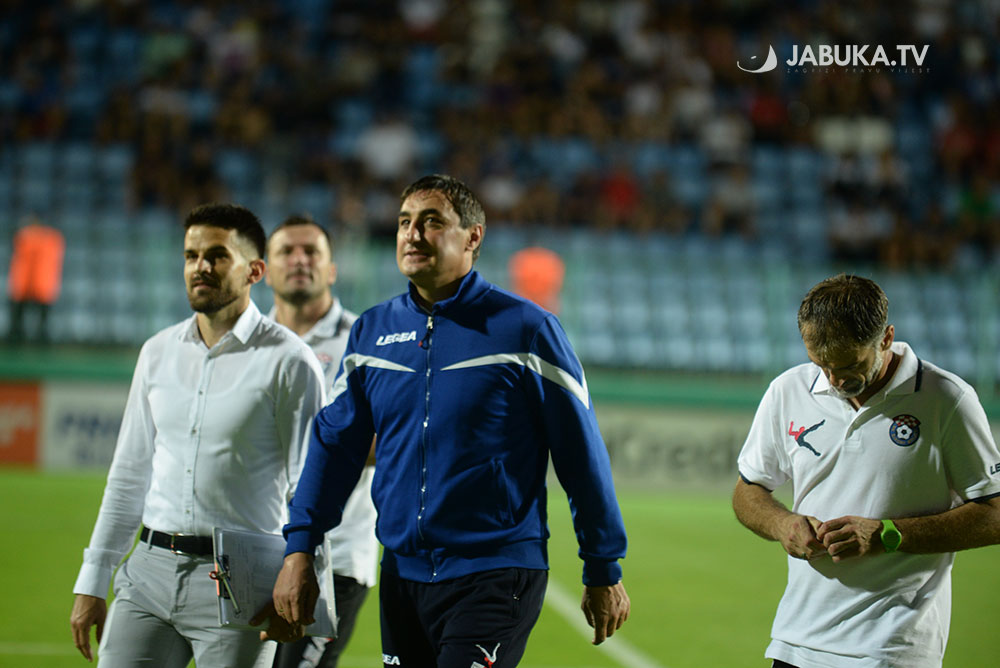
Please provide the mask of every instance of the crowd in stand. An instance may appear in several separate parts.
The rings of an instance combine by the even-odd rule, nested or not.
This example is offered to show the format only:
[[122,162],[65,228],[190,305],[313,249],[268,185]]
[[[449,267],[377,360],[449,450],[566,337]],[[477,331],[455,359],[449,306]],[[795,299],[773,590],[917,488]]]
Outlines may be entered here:
[[[796,3],[566,0],[547,3],[507,0],[365,2],[361,0],[150,2],[82,0],[54,2],[4,0],[0,28],[0,135],[4,146],[41,141],[91,141],[100,146],[128,145],[134,156],[128,200],[134,207],[159,206],[182,212],[199,202],[239,196],[218,172],[218,157],[223,150],[248,154],[260,167],[260,188],[282,194],[303,183],[327,186],[334,194],[332,210],[313,214],[375,237],[392,233],[398,191],[418,173],[440,170],[458,176],[481,191],[492,223],[575,226],[675,234],[734,235],[751,241],[775,232],[763,219],[782,217],[792,188],[817,188],[822,199],[812,210],[822,219],[831,258],[899,267],[947,267],[965,255],[987,260],[1000,246],[996,191],[1000,170],[998,43],[999,8],[991,2],[919,0],[902,16],[891,3],[801,1]],[[905,68],[780,67],[769,73],[749,74],[736,66],[773,46],[784,54],[791,44],[929,45],[922,66]],[[823,167],[816,183],[799,181],[783,157],[797,151],[817,155]],[[762,155],[776,156],[777,172],[760,173]],[[761,186],[779,190],[776,199],[761,201]]]

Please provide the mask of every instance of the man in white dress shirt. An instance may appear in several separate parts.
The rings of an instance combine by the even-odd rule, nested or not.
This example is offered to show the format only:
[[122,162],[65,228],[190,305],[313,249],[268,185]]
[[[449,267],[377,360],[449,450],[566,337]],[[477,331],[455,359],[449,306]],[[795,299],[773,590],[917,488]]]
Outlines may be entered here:
[[[272,232],[267,249],[268,270],[266,280],[273,290],[275,303],[269,317],[295,331],[315,352],[325,372],[328,393],[338,372],[351,327],[358,316],[343,308],[338,298],[330,292],[338,274],[332,256],[332,243],[327,231],[312,219],[304,216],[292,216],[284,221]],[[325,568],[332,567],[339,636],[334,640],[308,637],[278,647],[274,668],[299,668],[303,667],[335,668],[353,630],[359,610],[376,579],[378,544],[375,534],[376,511],[371,496],[371,484],[374,472],[371,458],[345,507],[341,524],[327,534],[324,542]]]
[[[256,216],[240,206],[213,203],[196,208],[185,218],[184,279],[194,316],[156,334],[145,343],[139,355],[99,515],[74,590],[76,596],[71,617],[75,645],[91,661],[90,628],[96,625],[100,668],[154,665],[158,668],[185,668],[193,656],[199,668],[251,666],[265,647],[257,632],[220,628],[211,550],[213,526],[276,533],[281,530],[304,456],[310,421],[325,401],[323,374],[314,354],[297,336],[262,316],[250,298],[251,287],[263,278],[266,236]],[[141,523],[140,541],[114,577],[114,600],[109,609],[105,602],[114,569],[130,549]]]

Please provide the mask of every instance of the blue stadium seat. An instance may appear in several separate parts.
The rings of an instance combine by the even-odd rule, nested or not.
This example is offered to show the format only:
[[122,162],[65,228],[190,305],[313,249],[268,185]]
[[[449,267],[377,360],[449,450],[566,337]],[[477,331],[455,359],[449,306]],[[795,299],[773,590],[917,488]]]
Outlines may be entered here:
[[196,125],[211,123],[214,119],[218,105],[218,101],[214,92],[205,90],[188,91],[187,107],[192,123]]
[[440,66],[440,53],[438,49],[419,46],[411,49],[406,60],[406,71],[408,100],[411,107],[425,109],[431,107],[442,95],[438,74]]
[[72,26],[68,33],[68,40],[74,56],[81,61],[91,63],[95,62],[104,39],[105,35],[98,25],[81,23]]
[[788,183],[777,176],[765,176],[755,175],[751,183],[758,214],[758,217],[779,211],[783,204],[784,191]]
[[736,350],[728,336],[713,333],[709,333],[695,341],[695,352],[698,370],[705,370],[731,373],[737,365]]
[[783,179],[787,176],[784,172],[784,166],[785,158],[780,149],[768,146],[762,146],[758,145],[753,147],[751,154],[751,167],[754,177],[770,180],[779,180]]
[[604,307],[610,310],[614,317],[612,323],[615,332],[629,335],[648,334],[651,326],[649,303],[643,295],[629,294],[628,292],[618,293],[612,292],[618,296],[613,303],[605,302]]
[[127,180],[134,160],[132,148],[124,144],[116,144],[100,148],[98,154],[98,168],[100,175],[114,184],[123,183]]
[[51,176],[39,174],[34,176],[22,176],[18,181],[18,194],[22,210],[26,212],[33,212],[46,217],[53,208],[55,192],[54,186]]
[[373,122],[374,110],[371,103],[361,98],[348,98],[340,101],[334,106],[333,115],[338,129],[347,132],[359,134]]
[[663,357],[667,368],[687,370],[693,368],[697,360],[695,347],[692,339],[687,336],[669,335],[663,342]]
[[55,145],[51,142],[35,141],[19,145],[15,153],[16,166],[21,176],[29,179],[50,178],[55,170],[56,160]]
[[14,197],[14,179],[10,174],[0,171],[0,211],[9,212],[12,210]]
[[20,87],[15,81],[8,79],[0,78],[0,110],[11,112],[16,109],[20,101],[22,93]]
[[215,159],[215,165],[221,179],[230,189],[237,190],[260,187],[258,166],[256,160],[249,152],[237,149],[222,149],[217,152]]
[[695,145],[685,144],[680,144],[672,147],[668,152],[666,158],[668,162],[668,168],[675,176],[679,173],[704,175],[706,167],[706,158],[703,151]]
[[317,220],[327,220],[332,214],[335,201],[334,193],[328,184],[303,184],[292,192],[290,200],[296,210],[309,213]]
[[80,74],[76,83],[65,92],[64,99],[76,137],[88,137],[92,135],[94,122],[99,116],[105,101],[105,92],[99,84],[96,72],[92,74]]
[[417,154],[418,158],[424,166],[424,171],[433,171],[436,169],[440,171],[437,167],[441,158],[445,154],[446,145],[444,140],[438,132],[432,130],[428,130],[417,134]]
[[703,205],[709,191],[707,179],[701,174],[685,171],[673,172],[673,181],[674,191],[679,201],[687,207],[697,208]]
[[770,351],[765,338],[752,336],[738,336],[733,337],[730,344],[733,348],[733,367],[735,371],[750,373],[763,373],[769,371]]
[[817,151],[809,148],[794,148],[787,151],[786,158],[785,173],[794,177],[794,185],[793,190],[803,183],[819,184],[823,182],[827,170],[825,157]]
[[666,143],[648,141],[640,143],[633,147],[631,161],[633,168],[641,178],[647,178],[652,174],[659,171],[668,171],[672,167],[669,154],[669,147]]
[[127,83],[133,83],[138,80],[140,71],[142,38],[139,33],[129,29],[116,29],[105,40],[105,66],[115,80]]
[[636,368],[646,368],[658,364],[665,356],[662,351],[658,341],[647,333],[637,332],[617,339],[615,345],[620,353],[619,364]]
[[60,206],[66,209],[90,211],[94,209],[98,200],[99,190],[90,179],[76,179],[68,178],[60,188],[58,198]]
[[58,153],[59,170],[63,175],[72,179],[92,179],[97,169],[97,152],[92,142],[78,141],[62,146]]

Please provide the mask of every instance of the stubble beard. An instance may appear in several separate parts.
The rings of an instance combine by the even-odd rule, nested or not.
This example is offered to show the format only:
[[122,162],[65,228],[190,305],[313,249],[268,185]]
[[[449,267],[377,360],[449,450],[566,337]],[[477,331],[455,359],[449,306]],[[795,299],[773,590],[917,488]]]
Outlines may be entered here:
[[295,307],[300,307],[312,301],[324,293],[322,289],[311,289],[303,287],[295,289],[282,291],[281,292],[275,291],[276,295],[283,301]]
[[867,375],[863,383],[855,390],[844,390],[830,386],[835,395],[843,399],[848,399],[855,398],[863,393],[874,384],[883,366],[886,352],[879,347],[876,351],[875,358],[871,369]]
[[216,295],[203,297],[193,296],[189,291],[188,295],[189,303],[193,311],[209,315],[213,314],[234,303],[240,296],[231,292],[222,292]]

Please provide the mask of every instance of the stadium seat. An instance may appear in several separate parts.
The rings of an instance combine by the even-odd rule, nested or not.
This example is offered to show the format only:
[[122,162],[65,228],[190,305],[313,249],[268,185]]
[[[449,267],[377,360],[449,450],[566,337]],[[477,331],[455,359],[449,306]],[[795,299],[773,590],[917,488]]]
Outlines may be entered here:
[[88,178],[73,178],[67,177],[64,183],[58,190],[58,201],[62,209],[89,211],[94,209],[99,197],[99,192],[93,181]]
[[100,148],[98,152],[98,168],[99,174],[113,184],[122,184],[126,182],[133,162],[133,152],[129,146],[122,144],[116,144]]
[[14,191],[13,178],[7,173],[0,171],[0,211],[10,212],[12,208],[14,197]]
[[625,366],[640,367],[647,367],[657,364],[664,358],[657,341],[646,333],[637,332],[625,336],[617,340],[615,345],[621,353],[620,362]]
[[18,196],[22,211],[35,213],[43,217],[48,216],[54,206],[55,190],[52,175],[37,174],[33,176],[22,175],[18,180]]
[[221,149],[216,153],[215,164],[219,176],[228,188],[237,191],[253,188],[260,188],[259,172],[256,160],[248,152],[237,149]]
[[21,91],[20,87],[15,81],[8,79],[0,78],[0,110],[11,112],[16,109],[21,98]]
[[786,175],[784,172],[784,157],[781,150],[770,146],[766,146],[759,145],[753,147],[751,153],[751,167],[754,176],[769,180],[782,180]]
[[785,174],[794,176],[794,187],[789,189],[793,191],[804,183],[808,189],[808,184],[821,184],[826,176],[826,161],[824,156],[816,150],[805,148],[793,148],[786,152]]
[[15,161],[17,170],[22,178],[33,179],[40,179],[51,178],[55,170],[56,160],[56,154],[55,145],[51,142],[35,141],[20,145],[15,152]]
[[59,149],[57,158],[59,166],[58,170],[62,175],[71,179],[82,180],[90,180],[93,176],[97,166],[97,151],[92,143],[84,141],[79,141],[64,145]]
[[686,336],[668,336],[663,342],[663,358],[665,361],[665,366],[670,369],[681,370],[686,370],[697,368],[697,361],[694,344],[691,338]]

